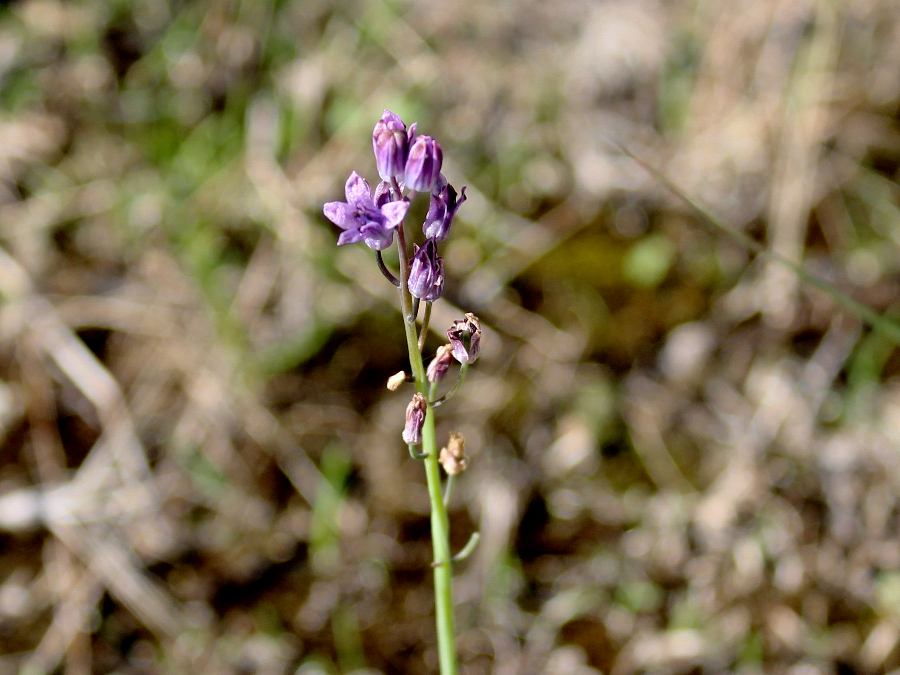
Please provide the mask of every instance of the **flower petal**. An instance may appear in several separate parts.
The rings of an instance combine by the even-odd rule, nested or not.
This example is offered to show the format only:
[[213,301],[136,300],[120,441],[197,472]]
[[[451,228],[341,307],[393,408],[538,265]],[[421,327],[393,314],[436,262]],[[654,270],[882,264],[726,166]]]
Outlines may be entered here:
[[373,197],[375,206],[378,208],[391,201],[392,196],[391,191],[391,184],[386,181],[382,181],[375,187],[374,197]]
[[358,174],[357,172],[353,171],[348,178],[345,187],[346,200],[348,204],[355,205],[361,202],[366,203],[371,202],[371,189],[367,181]]
[[364,225],[359,230],[367,246],[375,250],[383,250],[389,247],[393,240],[393,231],[385,228],[382,224],[374,221],[370,221]]
[[406,199],[400,201],[385,203],[381,208],[381,212],[384,217],[386,226],[393,228],[397,227],[403,220],[409,208],[410,204]]
[[353,219],[354,208],[348,203],[335,201],[326,203],[323,208],[324,215],[333,223],[345,229],[353,225]]
[[364,238],[358,229],[353,229],[351,230],[346,230],[341,233],[337,242],[338,246],[355,243],[360,241]]

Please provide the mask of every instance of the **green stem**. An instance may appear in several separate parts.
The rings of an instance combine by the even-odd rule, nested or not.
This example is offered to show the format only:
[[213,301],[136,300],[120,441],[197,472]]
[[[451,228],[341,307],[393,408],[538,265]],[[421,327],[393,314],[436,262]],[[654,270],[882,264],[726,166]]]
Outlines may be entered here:
[[453,397],[462,385],[465,379],[468,367],[468,364],[462,364],[459,371],[457,379],[452,388],[443,396],[438,399],[434,398],[435,389],[433,386],[429,395],[429,400],[435,408],[441,406]]
[[[422,452],[428,455],[424,459],[428,491],[431,504],[431,521],[433,550],[436,621],[440,669],[441,675],[457,675],[457,667],[452,589],[452,567],[449,543],[449,524],[441,490],[441,479],[436,440],[434,407],[429,403],[427,408],[422,437],[423,444]],[[418,392],[427,396],[431,393],[426,378],[426,373],[418,343],[415,322],[407,320],[411,313],[411,299],[406,289],[408,273],[407,248],[403,224],[398,229],[400,256],[400,289],[402,313],[410,364]]]
[[431,315],[432,306],[432,302],[428,301],[426,303],[424,315],[418,343],[418,348],[420,352],[422,351],[428,332]]
[[447,479],[443,495],[443,500],[445,508],[449,507],[454,481],[454,476],[450,475]]

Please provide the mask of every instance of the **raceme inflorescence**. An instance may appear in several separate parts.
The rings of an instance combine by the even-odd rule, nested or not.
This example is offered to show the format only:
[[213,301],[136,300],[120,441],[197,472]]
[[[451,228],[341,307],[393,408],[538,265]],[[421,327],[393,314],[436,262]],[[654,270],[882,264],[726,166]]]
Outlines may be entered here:
[[[446,332],[448,343],[439,346],[426,370],[422,353],[429,327],[432,304],[443,295],[445,283],[444,264],[439,245],[448,237],[456,214],[466,199],[466,187],[456,190],[442,173],[443,151],[436,138],[417,133],[417,124],[406,125],[398,115],[386,109],[373,128],[372,141],[377,171],[381,180],[374,189],[358,172],[351,172],[345,184],[345,200],[325,203],[324,215],[342,230],[337,240],[338,246],[360,242],[375,251],[376,262],[384,277],[398,287],[411,376],[402,371],[388,379],[388,389],[395,392],[407,381],[415,382],[415,391],[407,407],[401,436],[412,457],[424,462],[431,507],[431,515],[438,651],[441,675],[455,675],[457,668],[452,592],[452,565],[467,556],[477,542],[477,532],[457,556],[450,555],[447,510],[454,478],[469,466],[463,437],[454,431],[443,449],[437,450],[434,412],[458,391],[469,367],[479,356],[482,331],[479,319],[471,312],[453,322]],[[418,193],[429,196],[428,209],[421,229],[422,243],[413,243],[410,253],[404,224],[411,202]],[[382,253],[393,246],[395,233],[398,247],[399,279],[385,264]],[[456,380],[444,395],[438,396],[439,385],[446,379],[454,360],[459,364]],[[448,476],[442,483],[440,466]],[[421,303],[425,306],[418,326]]]

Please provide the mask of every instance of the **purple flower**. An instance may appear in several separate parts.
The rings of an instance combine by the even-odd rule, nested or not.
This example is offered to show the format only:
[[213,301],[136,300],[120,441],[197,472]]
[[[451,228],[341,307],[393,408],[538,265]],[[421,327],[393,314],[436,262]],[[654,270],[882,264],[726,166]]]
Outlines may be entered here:
[[415,252],[411,263],[408,284],[409,291],[414,297],[427,301],[434,301],[442,295],[444,282],[444,270],[443,259],[438,255],[436,242],[432,239],[427,239],[422,247],[415,246]]
[[416,136],[409,150],[408,158],[405,165],[404,180],[406,186],[418,192],[425,192],[430,191],[438,180],[442,164],[442,151],[440,145],[431,137],[426,135]]
[[374,200],[369,183],[354,171],[350,175],[345,185],[346,202],[329,202],[324,205],[324,215],[331,221],[343,229],[338,241],[338,246],[362,241],[373,250],[383,250],[392,244],[393,230],[402,222],[409,207],[409,202],[405,200],[389,201],[391,193],[377,190]]
[[466,313],[464,320],[455,320],[447,332],[454,358],[462,364],[474,363],[478,357],[480,349],[480,340],[482,332],[478,318],[473,313]]
[[373,129],[373,146],[378,172],[381,178],[388,181],[394,176],[403,177],[409,149],[409,138],[406,126],[398,115],[385,109],[382,116]]
[[466,201],[465,186],[461,188],[461,192],[458,197],[456,190],[447,181],[445,177],[441,174],[432,192],[429,208],[423,224],[423,230],[427,238],[433,238],[438,241],[444,240],[447,236],[454,217],[462,203]]
[[421,443],[422,438],[421,433],[425,418],[427,407],[427,402],[424,395],[417,392],[413,396],[406,409],[405,424],[402,434],[405,443],[415,445]]

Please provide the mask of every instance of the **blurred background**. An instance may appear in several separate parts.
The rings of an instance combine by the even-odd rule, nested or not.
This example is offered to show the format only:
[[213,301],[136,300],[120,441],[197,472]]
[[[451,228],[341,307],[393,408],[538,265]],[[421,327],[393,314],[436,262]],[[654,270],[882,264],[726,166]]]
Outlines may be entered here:
[[22,0],[0,11],[0,673],[423,673],[436,672],[427,498],[422,467],[410,459],[399,437],[409,390],[391,394],[383,385],[407,359],[394,289],[381,278],[368,248],[335,246],[338,230],[320,214],[354,168],[375,181],[370,130],[386,106],[442,142],[448,179],[469,193],[444,249],[448,280],[426,351],[431,355],[449,322],[473,310],[486,326],[483,353],[461,393],[441,411],[438,433],[463,432],[472,458],[451,507],[454,548],[480,530],[481,546],[456,572],[458,646],[465,673],[875,673],[900,669],[900,350],[785,267],[755,256],[699,217],[621,149],[625,146],[736,230],[806,267],[881,314],[900,316],[900,14],[895,0],[617,1],[511,2],[436,1]]

